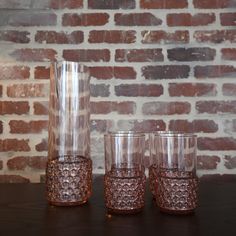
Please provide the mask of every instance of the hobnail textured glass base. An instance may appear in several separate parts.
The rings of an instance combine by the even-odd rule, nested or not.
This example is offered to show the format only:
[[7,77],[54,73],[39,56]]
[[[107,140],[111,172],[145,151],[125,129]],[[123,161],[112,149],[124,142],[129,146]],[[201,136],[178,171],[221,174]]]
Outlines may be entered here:
[[[144,200],[145,188],[146,178],[144,173],[139,174],[138,176],[134,176],[130,175],[130,169],[126,174],[124,169],[121,171],[116,171],[115,173],[118,175],[114,175],[114,172],[107,173],[104,178],[105,190],[105,204],[109,212],[113,213],[122,214],[129,214],[136,213],[142,210],[144,206]],[[127,177],[127,174],[130,176],[132,177]]]
[[198,205],[198,181],[197,177],[190,172],[186,172],[176,171],[165,170],[158,173],[158,185],[156,191],[156,200],[157,204],[160,208],[161,211],[166,212],[172,214],[188,214],[193,212]]
[[47,163],[46,174],[46,182],[47,198],[49,203],[53,205],[62,206],[71,206],[84,204],[88,200],[91,195],[92,191],[92,162],[90,159],[82,157],[75,157],[72,162],[67,160],[65,161],[52,160]]

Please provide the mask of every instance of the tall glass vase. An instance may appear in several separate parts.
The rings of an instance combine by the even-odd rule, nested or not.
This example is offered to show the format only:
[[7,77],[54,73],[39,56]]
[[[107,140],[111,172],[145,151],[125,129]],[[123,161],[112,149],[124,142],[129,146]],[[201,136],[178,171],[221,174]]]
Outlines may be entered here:
[[91,195],[92,175],[92,162],[90,158],[90,133],[89,129],[90,123],[90,111],[89,107],[90,99],[90,88],[88,68],[75,62],[61,61],[63,62],[56,62],[51,64],[50,85],[49,114],[49,138],[48,161],[46,171],[47,198],[50,204],[63,206],[74,205],[79,205],[85,203]]

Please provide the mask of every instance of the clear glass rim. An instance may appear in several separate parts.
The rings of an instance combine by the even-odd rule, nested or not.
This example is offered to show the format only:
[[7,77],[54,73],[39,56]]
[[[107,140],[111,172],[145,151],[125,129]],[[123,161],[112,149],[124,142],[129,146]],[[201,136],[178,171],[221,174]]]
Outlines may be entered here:
[[54,60],[56,61],[51,61],[51,65],[56,65],[63,64],[68,65],[73,64],[77,64],[80,69],[87,71],[89,68],[88,66],[84,65],[84,64],[77,61],[60,60],[59,60]]
[[197,136],[196,134],[192,133],[181,132],[175,131],[159,131],[161,132],[157,132],[153,135],[161,137],[189,137],[196,138]]
[[140,131],[110,131],[105,134],[103,135],[106,137],[110,136],[113,137],[145,137],[145,133]]

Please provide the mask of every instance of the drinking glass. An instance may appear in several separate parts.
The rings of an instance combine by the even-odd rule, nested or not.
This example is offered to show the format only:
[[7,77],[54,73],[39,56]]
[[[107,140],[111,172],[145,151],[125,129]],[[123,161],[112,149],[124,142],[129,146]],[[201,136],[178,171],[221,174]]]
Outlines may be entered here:
[[112,132],[105,134],[104,138],[105,142],[105,174],[104,178],[105,196],[105,204],[109,212],[114,213],[121,213],[125,214],[134,213],[141,211],[144,206],[144,199],[146,178],[142,159],[143,160],[145,148],[145,134],[130,131],[128,132],[121,131],[119,132]]
[[91,195],[92,173],[92,162],[90,158],[90,108],[89,110],[90,96],[89,73],[88,68],[75,62],[62,61],[52,63],[51,67],[50,82],[49,120],[49,143],[48,158],[46,174],[47,198],[50,204],[63,206],[74,205],[79,205],[85,203]]
[[192,213],[198,204],[198,179],[196,173],[196,135],[192,134],[162,132],[155,135],[155,140],[158,165],[157,180],[158,184],[155,192],[157,205],[159,206],[161,211],[174,214],[185,214]]

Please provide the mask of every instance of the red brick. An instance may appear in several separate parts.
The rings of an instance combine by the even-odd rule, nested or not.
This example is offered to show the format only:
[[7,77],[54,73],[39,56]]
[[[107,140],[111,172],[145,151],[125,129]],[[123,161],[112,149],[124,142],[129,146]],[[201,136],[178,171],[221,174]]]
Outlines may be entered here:
[[116,112],[119,114],[134,114],[136,110],[136,104],[133,102],[126,101],[122,102],[103,101],[102,101],[98,102],[91,102],[91,113],[94,114],[107,114],[112,112]]
[[97,79],[107,80],[108,79],[112,79],[114,76],[114,67],[98,67],[94,66],[96,67],[90,67],[89,69],[91,77],[93,77]]
[[142,111],[144,115],[165,115],[184,114],[189,114],[191,110],[191,104],[187,102],[147,102],[146,104],[145,102],[142,108]]
[[199,83],[169,83],[169,92],[170,96],[183,96],[190,97],[209,96],[213,96],[217,95],[217,89],[215,84]]
[[92,132],[95,131],[101,133],[105,133],[109,131],[110,129],[114,127],[114,122],[111,120],[91,120],[90,125],[90,129]]
[[133,120],[119,120],[117,124],[119,129],[122,130],[130,130],[144,132],[150,132],[162,130],[165,130],[166,126],[165,122],[162,120],[135,120],[131,119]]
[[178,48],[168,49],[167,51],[168,55],[168,59],[171,61],[213,61],[216,55],[216,51],[217,50],[206,47],[203,48]]
[[0,66],[0,80],[20,79],[28,79],[30,76],[30,68],[27,66],[6,66],[2,65],[4,66]]
[[28,164],[28,166],[34,169],[43,170],[45,170],[47,161],[47,156],[31,156],[33,157],[29,157]]
[[23,134],[28,133],[40,133],[44,130],[47,130],[48,128],[48,121],[43,120],[31,121],[27,122],[22,120],[11,120],[9,123],[10,129],[10,133],[19,133]]
[[65,26],[99,26],[107,24],[109,19],[109,15],[106,13],[90,13],[84,14],[68,13],[64,13],[62,17],[62,25]]
[[158,18],[154,15],[150,13],[134,13],[124,14],[119,13],[115,14],[115,23],[116,25],[127,26],[151,26],[160,25],[162,24],[162,20]]
[[212,120],[195,120],[191,122],[192,121],[184,120],[171,120],[169,124],[169,130],[174,131],[184,132],[189,133],[197,133],[201,132],[208,133],[214,133],[218,131],[218,125]]
[[24,139],[20,140],[16,139],[0,139],[0,152],[17,151],[30,151],[30,148],[28,142],[29,144],[29,139]]
[[196,109],[198,113],[219,114],[224,113],[236,114],[236,101],[198,101],[196,104]]
[[27,178],[23,177],[19,175],[0,175],[0,183],[28,183],[31,181]]
[[36,35],[35,36],[35,41],[38,43],[57,44],[77,44],[82,43],[84,39],[84,35],[82,31],[74,31],[71,33],[62,32],[50,31],[37,31]]
[[0,135],[3,131],[3,124],[1,120],[0,123]]
[[53,61],[56,59],[56,55],[57,53],[55,50],[51,49],[31,49],[27,48],[29,49],[17,49],[13,51],[10,55],[18,61],[25,61],[34,62],[41,61],[39,62],[48,61]]
[[168,32],[161,30],[158,30],[154,31],[143,31],[141,32],[142,36],[142,43],[147,44],[157,44],[155,43],[162,44],[184,44],[189,42],[189,32],[187,31],[182,31]]
[[227,8],[236,7],[236,2],[231,0],[219,0],[221,1],[217,0],[193,0],[193,3],[195,8],[206,9],[210,9]]
[[34,114],[37,115],[48,115],[48,113],[49,103],[45,101],[46,102],[34,102],[33,106],[34,108]]
[[82,8],[83,6],[83,0],[59,0],[61,1],[57,0],[50,0],[50,8],[57,9],[65,9],[63,8],[73,9]]
[[225,163],[224,166],[228,169],[235,169],[236,167],[236,156],[230,156],[226,155],[224,159],[225,159]]
[[28,9],[39,10],[58,9],[64,9],[66,8],[71,9],[75,9],[82,8],[83,6],[83,0],[46,0],[40,1],[32,0],[34,1],[27,0],[23,0],[19,1],[15,0],[13,1],[5,0],[1,0],[0,7],[0,8],[13,9],[21,9],[19,10],[25,9],[30,10]]
[[200,13],[193,15],[192,15],[189,13],[180,13],[178,14],[174,13],[172,14],[168,14],[167,17],[167,25],[170,26],[203,26],[208,25],[214,22],[216,18],[214,13]]
[[141,8],[150,9],[179,9],[188,7],[188,1],[186,0],[177,0],[179,1],[173,0],[141,0],[140,5]]
[[194,76],[197,78],[235,78],[236,74],[236,68],[232,66],[228,65],[211,65],[207,66],[196,66],[194,69]]
[[156,80],[163,79],[170,79],[185,78],[189,78],[190,68],[188,65],[166,65],[164,66],[148,66],[142,67],[142,74],[145,78],[146,79]]
[[102,61],[107,62],[110,60],[110,51],[107,49],[80,49],[76,50],[70,49],[72,50],[63,50],[63,57],[65,60],[74,61],[86,62],[90,62],[95,61],[93,62],[98,62]]
[[49,79],[50,77],[50,69],[49,67],[41,66],[37,66],[36,68],[35,66],[34,74],[34,78],[37,79]]
[[124,61],[133,62],[149,62],[164,61],[164,56],[162,53],[162,49],[117,49],[115,53],[115,60],[118,62],[126,62]]
[[200,137],[197,142],[198,144],[198,149],[201,150],[221,151],[232,150],[236,150],[236,139],[229,137],[210,138],[204,137]]
[[115,86],[115,92],[116,96],[120,96],[135,97],[139,96],[148,97],[157,97],[162,95],[163,93],[163,87],[162,85],[152,84],[122,84]]
[[28,37],[30,33],[26,31],[7,30],[3,31],[0,31],[0,41],[4,41],[18,43],[24,43],[22,44],[28,43],[30,42],[30,38]]
[[231,43],[235,43],[236,41],[236,30],[209,30],[207,31],[195,31],[193,35],[197,42],[202,43],[202,42],[207,43],[205,42],[216,43],[220,43],[228,41]]
[[91,76],[96,78],[97,79],[110,79],[114,78],[119,79],[136,79],[136,72],[133,67],[90,67],[90,74]]
[[108,97],[110,94],[110,85],[102,84],[91,84],[90,87],[91,97]]
[[219,164],[221,159],[219,158],[221,157],[215,156],[209,156],[203,155],[205,156],[197,156],[197,169],[200,170],[214,170],[216,169],[218,164]]
[[236,26],[236,13],[234,12],[230,13],[221,13],[220,16],[221,25],[226,26]]
[[234,83],[235,84],[231,83],[225,83],[227,84],[223,84],[222,91],[222,92],[224,96],[235,96],[236,94],[236,84]]
[[222,59],[227,60],[236,60],[236,48],[223,48],[222,50],[221,48]]
[[8,97],[17,97],[21,98],[28,97],[44,97],[48,95],[48,84],[47,86],[44,84],[13,84],[15,85],[8,86],[7,89],[7,93]]
[[13,114],[21,115],[24,114],[28,114],[29,112],[30,106],[29,108],[29,103],[25,101],[7,101],[0,101],[0,115]]
[[114,67],[114,77],[118,79],[136,79],[136,72],[133,67]]
[[135,7],[135,0],[118,0],[120,1],[114,0],[99,1],[95,0],[88,0],[88,8],[91,9],[134,9]]
[[15,157],[7,161],[7,165],[9,170],[23,170],[25,169],[27,165],[28,157],[20,156],[16,157]]
[[35,145],[35,150],[39,152],[48,151],[48,140],[44,139],[42,139],[41,142]]
[[8,19],[8,25],[13,26],[55,26],[57,22],[57,15],[53,13],[44,12],[40,12],[34,11],[36,12],[27,11],[23,11],[25,12],[16,12],[7,15]]
[[127,44],[134,43],[136,39],[136,35],[135,37],[136,32],[131,30],[127,31],[121,30],[102,30],[98,31],[96,30],[92,30],[94,31],[90,31],[89,36],[89,40],[88,38],[89,43],[112,43],[116,44],[121,43]]

